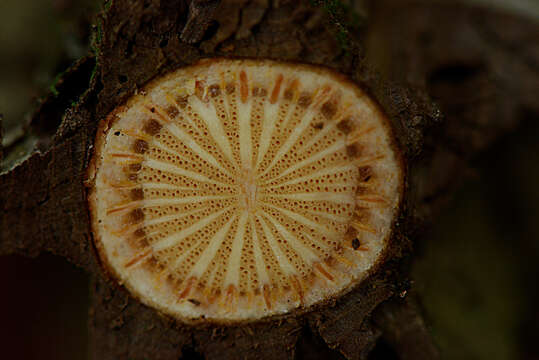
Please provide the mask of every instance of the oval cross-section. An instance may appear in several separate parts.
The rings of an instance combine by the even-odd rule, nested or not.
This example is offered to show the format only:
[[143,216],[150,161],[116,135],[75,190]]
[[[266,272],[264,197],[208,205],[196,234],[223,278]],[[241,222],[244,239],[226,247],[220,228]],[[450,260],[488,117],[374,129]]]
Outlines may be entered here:
[[263,60],[212,59],[180,69],[151,83],[103,121],[97,135],[93,165],[89,176],[93,234],[100,257],[111,273],[143,302],[183,321],[201,320],[217,322],[252,321],[266,316],[285,313],[338,296],[360,282],[376,262],[385,248],[400,201],[403,175],[387,119],[366,93],[340,75],[320,67]]

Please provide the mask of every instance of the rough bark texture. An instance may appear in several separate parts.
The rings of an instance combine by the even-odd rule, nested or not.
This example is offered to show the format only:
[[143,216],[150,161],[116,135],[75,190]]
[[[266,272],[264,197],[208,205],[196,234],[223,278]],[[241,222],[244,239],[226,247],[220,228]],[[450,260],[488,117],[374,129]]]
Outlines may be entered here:
[[[435,3],[425,0],[371,1],[368,32],[364,36],[368,58],[388,78],[427,90],[440,107],[445,118],[441,125],[425,136],[423,157],[417,164],[411,179],[412,196],[415,200],[414,215],[423,222],[430,222],[451,198],[452,194],[465,179],[475,175],[471,164],[493,143],[526,120],[539,118],[539,24],[533,20],[495,10],[461,4]],[[394,302],[381,306],[373,315],[379,328],[383,330],[385,341],[393,346],[402,359],[433,358],[432,352],[436,350],[425,336],[425,325],[417,315],[417,306],[405,303],[397,307]]]
[[4,115],[0,114],[0,163],[2,162],[3,158],[3,146],[1,145],[3,140],[3,128],[2,124],[3,120],[3,116]]
[[515,128],[523,119],[537,117],[539,112],[539,24],[529,19],[499,11],[457,4],[434,3],[423,0],[406,0],[398,1],[372,1],[369,31],[367,37],[367,52],[370,62],[391,79],[425,89],[439,105],[445,117],[443,125],[426,140],[426,150],[432,150],[419,172],[419,183],[413,186],[418,198],[418,216],[429,219],[443,206],[454,190],[471,172],[468,164],[471,159],[490,145],[503,134]]
[[391,345],[402,360],[425,359],[434,359],[439,358],[439,354],[424,320],[421,316],[421,311],[410,297],[406,298],[406,293],[402,293],[401,298],[396,298],[380,305],[375,311],[373,316],[376,326],[384,335],[385,340]]
[[[90,322],[92,359],[164,359],[193,358],[200,354],[212,359],[254,358],[258,359],[293,358],[298,338],[307,331],[350,359],[364,359],[379,337],[383,336],[407,358],[431,358],[435,351],[413,352],[408,345],[426,337],[423,323],[412,324],[400,335],[399,324],[417,316],[414,308],[388,305],[372,314],[378,304],[407,290],[405,259],[410,250],[418,217],[428,218],[451,188],[457,171],[461,171],[470,155],[482,149],[509,127],[514,126],[522,107],[537,111],[533,92],[537,86],[537,41],[526,36],[539,33],[531,24],[516,22],[509,35],[496,28],[508,18],[481,10],[456,7],[447,9],[423,4],[405,5],[396,11],[393,4],[379,2],[373,10],[373,17],[385,21],[370,34],[385,39],[388,50],[399,62],[387,64],[386,73],[399,81],[405,73],[413,84],[430,89],[448,113],[448,122],[436,131],[424,132],[440,122],[440,113],[423,94],[384,82],[365,65],[361,49],[339,19],[345,19],[344,9],[331,7],[324,1],[314,8],[306,1],[235,0],[223,1],[148,1],[110,0],[100,19],[96,32],[95,57],[82,60],[76,67],[65,73],[57,85],[60,96],[47,98],[31,123],[31,133],[39,138],[39,150],[13,169],[0,175],[0,254],[17,253],[34,256],[46,250],[62,256],[93,274]],[[411,169],[409,201],[396,225],[391,248],[383,265],[356,289],[334,302],[306,313],[283,316],[247,326],[193,328],[174,322],[132,299],[128,293],[103,274],[94,253],[88,219],[84,180],[98,122],[150,79],[169,70],[212,56],[247,56],[300,61],[332,67],[358,82],[376,98],[393,122],[399,143]],[[453,80],[454,63],[435,60],[441,45],[446,60],[451,54],[472,54],[463,61],[465,78],[455,84]],[[511,45],[517,38],[535,42],[520,60],[511,57]],[[489,81],[499,67],[511,69],[497,82]],[[417,161],[417,156],[425,147],[435,155]],[[386,20],[393,13],[407,19],[406,23]],[[506,97],[508,90],[521,92],[522,97]],[[483,35],[471,40],[467,29]],[[82,94],[79,101],[70,107],[74,95]],[[476,18],[482,19],[480,28],[473,25]],[[423,43],[425,35],[432,40],[429,46]],[[441,21],[448,10],[454,13],[445,20]],[[372,54],[383,45],[375,43]],[[459,30],[454,32],[455,20]]]

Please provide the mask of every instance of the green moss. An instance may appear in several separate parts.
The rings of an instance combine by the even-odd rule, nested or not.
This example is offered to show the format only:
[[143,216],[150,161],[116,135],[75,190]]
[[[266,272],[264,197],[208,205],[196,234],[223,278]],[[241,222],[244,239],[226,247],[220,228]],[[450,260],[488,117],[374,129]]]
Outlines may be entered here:
[[103,5],[103,7],[104,11],[108,11],[111,8],[113,0],[106,0]]
[[96,63],[90,75],[89,83],[90,85],[92,84],[97,73],[98,66],[97,64],[97,60]]
[[356,30],[360,27],[362,23],[360,15],[356,12],[354,10],[350,5],[346,4],[339,0],[310,0],[311,5],[313,6],[322,8],[336,28],[336,39],[341,49],[347,54],[352,45],[350,38],[350,30]]
[[53,82],[49,87],[50,90],[56,98],[59,94],[59,92],[56,86],[62,78],[64,74],[64,72],[60,72],[62,73],[57,74],[53,81]]
[[101,44],[103,37],[103,32],[102,28],[101,23],[100,21],[97,21],[95,27],[94,25],[94,30],[91,37],[90,45],[93,52],[96,54],[98,53],[99,45]]
[[[98,16],[97,20],[94,24],[90,42],[90,46],[94,54],[98,54],[99,48],[101,43],[103,39],[103,30],[102,17]],[[112,5],[112,0],[110,0],[105,3],[101,14],[108,12]]]

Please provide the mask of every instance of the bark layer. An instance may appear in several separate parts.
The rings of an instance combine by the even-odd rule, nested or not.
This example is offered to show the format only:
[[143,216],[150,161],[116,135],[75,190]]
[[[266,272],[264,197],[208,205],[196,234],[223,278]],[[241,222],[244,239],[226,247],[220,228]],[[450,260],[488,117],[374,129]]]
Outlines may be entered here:
[[461,4],[438,3],[422,0],[408,0],[398,1],[384,0],[371,2],[370,25],[365,40],[369,61],[390,79],[427,90],[429,94],[439,105],[445,117],[445,122],[427,137],[424,150],[428,155],[419,167],[417,183],[412,186],[417,194],[417,216],[431,220],[462,181],[474,173],[468,164],[503,135],[517,127],[522,120],[537,117],[539,113],[539,104],[537,100],[539,93],[539,25],[536,21],[502,11]]
[[[0,175],[0,254],[16,252],[33,257],[45,250],[63,256],[92,273],[91,346],[94,359],[175,359],[199,353],[213,359],[250,358],[293,358],[298,337],[307,329],[349,359],[365,358],[377,339],[385,332],[389,342],[400,340],[394,333],[399,327],[389,322],[387,314],[395,311],[403,319],[409,318],[409,311],[390,307],[372,314],[379,304],[407,289],[407,266],[400,260],[409,253],[418,217],[427,218],[444,197],[457,169],[462,169],[467,158],[458,154],[472,154],[482,149],[505,129],[497,121],[514,115],[519,108],[502,96],[487,96],[482,102],[512,109],[506,116],[498,116],[498,109],[467,103],[468,95],[454,107],[446,106],[449,121],[442,132],[424,132],[439,123],[440,113],[421,92],[411,91],[384,81],[367,66],[354,36],[337,20],[346,18],[343,9],[331,7],[322,0],[316,9],[307,2],[256,0],[204,1],[143,1],[113,0],[102,14],[96,32],[95,57],[65,73],[59,85],[59,98],[48,98],[32,121],[32,132],[39,140],[39,149],[17,167]],[[292,314],[245,326],[192,328],[175,322],[136,301],[102,271],[94,254],[88,218],[84,181],[98,122],[149,80],[172,69],[194,63],[201,58],[213,56],[247,56],[307,62],[332,67],[359,83],[377,99],[393,122],[399,143],[411,169],[409,202],[397,224],[392,246],[383,265],[356,289],[335,301],[301,314]],[[388,58],[411,59],[389,64],[386,72],[397,78],[396,74],[407,74],[415,85],[428,88],[445,103],[452,105],[454,89],[446,80],[452,68],[428,70],[440,65],[431,58],[437,51],[421,43],[423,34],[438,34],[438,43],[460,44],[450,23],[439,27],[441,19],[429,15],[444,12],[422,4],[399,8],[400,13],[410,11],[409,16],[420,25],[400,34],[406,38],[387,45],[397,53]],[[489,75],[496,64],[512,64],[508,50],[499,49],[501,62],[486,66],[480,64],[476,80],[473,66],[459,91],[471,93],[479,85],[489,91]],[[537,52],[526,52],[526,61],[515,66],[518,76],[531,77],[522,94],[535,91],[533,79],[537,79]],[[452,9],[465,30],[477,16],[486,16],[484,11],[456,7]],[[496,129],[486,143],[468,123],[476,120],[478,113],[484,124],[483,129]],[[533,27],[514,23],[514,37],[521,38]],[[487,16],[485,28],[496,34],[497,14]],[[417,164],[417,156],[426,146],[434,155]],[[393,4],[384,3],[374,10],[386,17],[385,9],[396,11]],[[508,75],[503,89],[519,88]],[[450,145],[452,139],[470,147],[465,151]],[[395,21],[381,31],[399,31]],[[78,102],[70,106],[73,93],[82,94]],[[438,164],[455,164],[449,170],[439,169]],[[413,340],[417,331],[412,328],[408,334]],[[474,46],[462,45],[454,53]],[[514,38],[505,38],[505,44],[513,43]],[[208,21],[207,16],[214,13],[214,21]],[[79,86],[86,81],[89,89]],[[525,104],[533,104],[533,96]],[[412,212],[419,203],[419,212]]]

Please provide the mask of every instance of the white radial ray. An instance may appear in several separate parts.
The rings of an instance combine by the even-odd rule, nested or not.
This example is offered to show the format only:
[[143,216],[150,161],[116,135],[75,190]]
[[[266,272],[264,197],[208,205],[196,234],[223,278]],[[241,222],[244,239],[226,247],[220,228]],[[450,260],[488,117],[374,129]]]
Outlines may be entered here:
[[[198,190],[197,188],[189,187],[184,187],[172,185],[171,184],[161,183],[145,182],[143,188],[145,189],[154,190]],[[125,190],[143,187],[137,183],[132,183],[131,185],[111,186],[113,189],[113,191],[121,190]]]
[[175,220],[184,218],[194,214],[202,212],[208,209],[207,205],[206,207],[201,208],[179,214],[177,214],[162,216],[157,217],[150,220],[145,220],[143,225],[145,226],[149,226],[156,225]]
[[[307,231],[303,235],[306,237],[313,243],[326,251],[331,250],[331,246],[327,243],[310,235]],[[327,241],[331,241],[331,237],[327,237],[330,239]]]
[[279,198],[284,198],[290,200],[313,201],[325,201],[337,203],[342,204],[353,204],[355,199],[348,194],[344,194],[340,193],[338,194],[331,192],[315,192],[311,193],[302,193],[280,194],[274,194],[269,196]]
[[[217,273],[220,269],[218,266],[214,266],[209,273],[207,279],[206,283],[209,284],[213,284],[215,280]],[[204,273],[200,276],[203,277],[204,277],[205,273]],[[207,272],[208,271],[206,267],[206,270],[203,271]],[[208,291],[207,288],[206,291]]]
[[[140,154],[134,154],[129,152],[125,152],[128,151],[123,147],[121,148],[117,148],[117,150],[108,152],[105,156],[105,161],[109,161],[113,162],[117,164],[132,163],[144,159],[144,156]],[[121,160],[117,160],[120,159],[125,159],[128,161]]]
[[194,161],[188,158],[188,157],[177,151],[171,148],[170,148],[165,144],[160,141],[156,138],[155,137],[152,141],[152,146],[153,146],[160,149],[170,153],[171,154],[175,156],[177,156],[181,159],[189,162],[193,162]]
[[290,151],[290,150],[301,135],[310,124],[314,115],[314,111],[307,111],[307,113],[303,115],[303,117],[299,125],[296,127],[294,129],[288,138],[275,155],[273,159],[266,169],[259,175],[261,176],[265,175],[286,153]]
[[226,183],[215,180],[201,174],[180,168],[180,167],[156,160],[152,159],[147,159],[142,163],[146,166],[158,170],[169,172],[176,175],[184,176],[197,181],[206,182],[227,187],[231,186]]
[[373,155],[369,157],[367,157],[361,158],[356,161],[355,160],[355,165],[359,167],[367,165],[370,165],[376,162],[385,158],[387,156],[384,154],[379,154],[377,155]]
[[174,246],[182,240],[191,235],[197,232],[213,222],[231,208],[231,206],[229,206],[200,220],[191,226],[180,231],[170,235],[160,240],[154,244],[152,244],[153,249],[157,251]]
[[297,274],[297,269],[290,263],[282,250],[278,244],[278,243],[262,216],[258,215],[257,216],[264,232],[265,238],[269,246],[278,262],[280,267],[285,274]]
[[263,126],[259,141],[259,149],[258,156],[256,162],[255,169],[258,169],[261,161],[263,160],[266,153],[269,148],[271,141],[271,137],[278,119],[279,103],[272,104],[267,101],[264,104],[264,126]]
[[166,128],[184,144],[202,158],[228,176],[233,177],[233,175],[227,170],[209,153],[205,150],[191,137],[180,128],[173,123],[162,123]]
[[233,223],[236,219],[236,215],[233,215],[230,219],[210,240],[208,246],[204,250],[200,257],[186,278],[189,278],[193,276],[200,277],[203,275],[211,261],[215,256],[215,255],[225,239]]
[[[292,185],[308,181],[308,180],[313,179],[319,178],[328,175],[332,175],[336,173],[345,172],[356,169],[358,167],[354,165],[346,163],[346,165],[339,166],[328,168],[323,169],[288,181],[274,185],[266,186],[266,188],[275,188],[283,186]],[[275,179],[269,179],[266,183],[273,181]]]
[[[200,191],[204,190],[204,189],[197,187],[198,188],[187,186],[180,186],[164,183],[145,182],[143,186],[142,185],[143,189],[154,190],[179,190],[196,191]],[[137,187],[141,187],[138,184]]]
[[[203,133],[198,127],[194,121],[191,118],[178,104],[170,94],[167,94],[166,97],[167,102],[172,105],[176,107],[176,108],[179,112],[179,114],[182,118],[183,119],[188,122],[191,127],[200,135],[204,134]],[[171,122],[174,121],[178,121],[174,119],[172,119],[162,109],[160,109],[160,113],[164,116],[166,116]]]
[[193,96],[189,100],[192,107],[200,116],[208,128],[210,134],[221,149],[225,155],[229,159],[231,163],[234,163],[233,155],[231,147],[216,110],[212,102],[202,103],[197,97]]
[[356,199],[362,204],[360,205],[365,205],[370,207],[374,207],[379,206],[383,207],[387,206],[390,202],[388,199],[382,196],[375,194],[371,195],[369,195],[357,196]]
[[225,280],[223,284],[227,287],[230,283],[238,286],[239,282],[240,274],[240,264],[244,241],[245,239],[245,232],[247,223],[249,216],[247,211],[243,211],[239,219],[237,231],[233,241],[232,248],[229,258]]
[[207,195],[203,196],[188,196],[176,198],[162,199],[152,199],[144,200],[144,207],[165,206],[170,205],[187,204],[200,203],[205,201],[218,200],[228,200],[237,196],[235,195]]
[[278,179],[287,175],[311,163],[330,155],[335,152],[339,151],[345,148],[345,142],[336,142],[335,144],[311,156],[310,157],[291,166],[286,170],[274,178],[273,180]]
[[318,132],[317,133],[317,134],[297,150],[297,155],[302,154],[312,146],[318,142],[325,136],[333,129],[334,129],[338,121],[333,121],[328,124],[325,125],[323,129]]
[[309,214],[320,216],[335,222],[340,223],[348,223],[349,219],[343,216],[330,213],[311,210],[307,210]]
[[319,260],[318,256],[310,249],[303,244],[295,235],[290,232],[279,222],[275,218],[269,214],[265,212],[265,216],[271,222],[287,242],[298,255],[303,259],[306,264],[311,264],[317,260]]
[[[173,155],[180,157],[180,159],[181,159],[187,162],[194,162],[175,150],[168,147],[164,144],[156,139],[154,139],[152,143],[152,146],[159,148],[164,151],[168,152]],[[220,171],[222,169],[217,168],[217,170],[219,170]]]
[[134,209],[140,206],[146,208],[175,205],[181,204],[192,203],[201,203],[205,201],[218,200],[229,200],[237,196],[235,195],[206,195],[202,196],[194,196],[174,198],[159,198],[140,200],[131,201],[123,203],[115,204],[115,206],[110,208],[107,210],[109,214],[114,213],[119,213]]
[[202,196],[190,196],[174,198],[154,199],[148,199],[143,202],[144,206],[147,207],[162,206],[182,204],[191,203],[200,203],[205,201],[218,200],[225,200],[230,199],[236,197],[236,195],[206,195]]
[[249,220],[251,228],[251,231],[253,239],[253,249],[256,269],[258,274],[259,278],[263,284],[269,284],[270,280],[266,270],[266,265],[264,261],[264,257],[262,252],[257,233],[253,218],[250,216]]
[[316,230],[324,234],[334,236],[338,236],[339,234],[332,230],[328,229],[324,226],[317,223],[295,212],[290,211],[281,207],[266,203],[264,205],[272,208],[281,212],[296,221]]
[[252,149],[250,117],[252,104],[252,102],[249,98],[246,103],[239,103],[238,110],[239,137],[240,139],[240,157],[243,169],[250,169],[252,166]]

